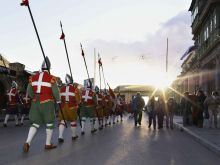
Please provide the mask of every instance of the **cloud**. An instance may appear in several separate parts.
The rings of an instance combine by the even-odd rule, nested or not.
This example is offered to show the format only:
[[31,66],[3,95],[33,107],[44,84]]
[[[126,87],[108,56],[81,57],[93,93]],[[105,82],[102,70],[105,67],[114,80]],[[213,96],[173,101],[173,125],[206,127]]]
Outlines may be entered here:
[[[161,24],[160,28],[153,34],[147,36],[144,41],[139,41],[127,43],[116,41],[112,41],[98,40],[90,41],[88,45],[88,49],[97,48],[101,55],[107,70],[112,70],[108,71],[112,78],[112,80],[116,80],[118,84],[124,83],[120,77],[121,73],[125,73],[130,72],[136,75],[123,75],[123,80],[128,80],[128,82],[132,82],[131,77],[132,76],[138,80],[133,82],[136,83],[141,82],[142,75],[140,76],[135,74],[142,70],[148,75],[151,70],[165,71],[166,45],[166,41],[169,37],[169,72],[175,75],[179,74],[181,69],[180,67],[181,63],[180,58],[187,48],[193,44],[190,24],[191,24],[189,12],[180,12],[179,14],[167,21]],[[114,75],[110,74],[114,72]]]

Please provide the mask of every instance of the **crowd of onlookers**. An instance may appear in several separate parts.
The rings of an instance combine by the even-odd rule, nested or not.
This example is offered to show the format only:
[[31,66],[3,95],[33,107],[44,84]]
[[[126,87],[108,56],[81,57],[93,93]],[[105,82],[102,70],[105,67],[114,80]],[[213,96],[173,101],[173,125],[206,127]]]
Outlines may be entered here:
[[[189,92],[185,92],[184,95],[185,96],[181,99],[180,106],[182,112],[183,120],[183,124],[184,126],[189,125],[195,125],[200,128],[201,128],[205,125],[209,125],[207,126],[211,128],[213,127],[216,128],[218,127],[218,123],[217,119],[220,102],[220,99],[219,94],[217,91],[213,91],[211,95],[210,96],[206,96],[202,90],[198,90],[196,94],[190,94]],[[208,124],[205,123],[205,121],[208,121]]]
[[139,125],[137,124],[141,125],[142,114],[142,110],[145,110],[143,111],[147,112],[149,119],[148,123],[149,123],[148,127],[151,128],[151,124],[155,130],[157,125],[158,129],[162,129],[163,127],[164,119],[165,117],[166,124],[166,128],[174,129],[173,128],[173,120],[175,112],[176,112],[177,106],[176,101],[175,103],[174,98],[170,97],[167,101],[167,103],[164,98],[165,97],[160,96],[156,98],[153,96],[149,99],[148,103],[145,105],[144,99],[142,98],[140,93],[137,93],[137,95],[131,102],[131,109],[133,113],[134,116],[135,126]]
[[156,98],[153,95],[145,106],[144,100],[139,92],[136,96],[130,103],[131,111],[133,113],[135,124],[134,126],[141,125],[142,113],[143,109],[148,115],[148,123],[149,123],[148,127],[151,128],[152,125],[155,130],[157,126],[158,130],[159,129],[163,128],[164,122],[167,129],[168,128],[173,129],[173,123],[174,115],[182,116],[184,126],[193,125],[198,126],[196,127],[202,128],[205,126],[217,128],[218,126],[218,114],[220,102],[219,92],[215,91],[209,96],[206,96],[202,90],[198,90],[195,94],[190,94],[189,92],[185,92],[182,97],[182,98],[178,104],[173,97],[169,97],[166,101],[164,96],[160,96]]

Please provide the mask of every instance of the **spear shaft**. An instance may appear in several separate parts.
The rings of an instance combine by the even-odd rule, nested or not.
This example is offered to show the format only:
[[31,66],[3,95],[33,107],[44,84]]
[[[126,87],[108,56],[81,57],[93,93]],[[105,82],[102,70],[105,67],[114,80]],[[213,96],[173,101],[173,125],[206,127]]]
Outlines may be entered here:
[[[64,41],[64,45],[66,53],[68,64],[70,72],[70,74],[73,81],[73,77],[70,63],[68,52],[65,39],[65,36],[64,36],[63,41]],[[80,122],[80,127],[82,128],[81,118],[79,112],[78,115]],[[62,35],[64,35],[64,34],[62,24],[60,20],[61,32],[62,30]]]
[[50,70],[48,66],[48,62],[47,62],[43,47],[41,42],[37,28],[35,23],[31,9],[29,5],[30,4],[27,5],[29,13],[31,17],[32,22],[36,33],[37,37],[41,50],[45,63],[46,63],[47,69],[50,75]]
[[[71,77],[73,81],[73,76],[71,67],[69,57],[67,48],[66,43],[65,37],[63,38],[65,50],[67,58],[69,68]],[[60,23],[62,34],[64,34],[63,31],[63,29],[61,21],[60,22]]]
[[[48,63],[46,59],[46,58],[43,48],[39,35],[36,25],[34,20],[33,15],[31,11],[31,9],[29,5],[30,4],[25,5],[28,7],[29,14],[30,14],[33,25],[36,33],[37,37],[41,50],[44,60],[46,64],[47,69],[50,75],[50,71]],[[62,116],[64,120],[65,126],[67,129],[67,124],[62,111],[60,103],[59,105],[58,103],[60,111]]]
[[90,83],[90,85],[92,85],[91,82],[89,74],[87,65],[84,53],[82,46],[82,44],[80,44],[81,46],[82,54],[84,61],[85,66],[86,68],[88,79]]

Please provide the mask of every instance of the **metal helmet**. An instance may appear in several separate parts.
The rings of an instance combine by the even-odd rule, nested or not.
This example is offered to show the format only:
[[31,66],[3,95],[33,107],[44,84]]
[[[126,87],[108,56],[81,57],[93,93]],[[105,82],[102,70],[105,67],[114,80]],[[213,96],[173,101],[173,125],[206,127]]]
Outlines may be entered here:
[[56,82],[56,84],[59,86],[57,87],[62,87],[63,84],[61,79],[58,79]]
[[95,86],[95,92],[97,93],[101,92],[100,91],[98,86]]
[[48,57],[46,57],[42,64],[41,69],[44,70],[48,70],[49,71],[51,67],[51,65],[50,61]]
[[12,81],[12,86],[10,87],[15,88],[19,87],[18,86],[16,82],[14,81]]
[[65,80],[66,84],[73,84],[73,80],[71,76],[68,74],[66,74]]
[[92,83],[90,79],[87,83],[87,87],[85,88],[89,89],[92,89]]

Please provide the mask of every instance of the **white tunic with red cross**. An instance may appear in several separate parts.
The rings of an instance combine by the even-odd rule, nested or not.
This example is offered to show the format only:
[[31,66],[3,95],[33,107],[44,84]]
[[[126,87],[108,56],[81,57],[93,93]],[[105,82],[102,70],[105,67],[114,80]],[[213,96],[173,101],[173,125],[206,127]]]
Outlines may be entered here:
[[85,107],[86,106],[92,106],[96,105],[95,100],[94,102],[93,98],[95,94],[91,89],[87,89],[83,91],[82,94],[82,101]]
[[77,104],[76,96],[78,93],[77,87],[72,85],[73,84],[71,84],[61,87],[60,92],[62,105],[60,106],[64,106],[64,103],[68,103],[69,105],[69,107],[73,107],[77,106],[78,102]]
[[[54,76],[50,75],[47,71],[42,71],[44,72],[39,72],[34,75],[30,78],[30,82],[32,86],[33,92],[35,93],[35,97],[37,94],[39,97],[40,102],[49,101],[49,100],[53,100],[52,87],[53,84],[55,83],[56,79]],[[36,101],[36,97],[35,98],[34,96],[33,101]]]
[[15,105],[16,104],[18,100],[18,96],[17,89],[16,88],[12,88],[7,92],[8,100],[8,105]]

